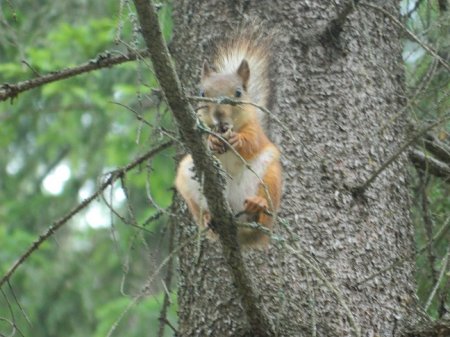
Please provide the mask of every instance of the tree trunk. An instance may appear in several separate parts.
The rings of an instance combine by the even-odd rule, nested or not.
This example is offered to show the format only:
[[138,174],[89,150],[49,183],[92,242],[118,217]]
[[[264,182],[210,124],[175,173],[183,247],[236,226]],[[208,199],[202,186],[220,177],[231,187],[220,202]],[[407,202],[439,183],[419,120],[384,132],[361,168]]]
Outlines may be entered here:
[[[279,336],[356,336],[360,330],[360,336],[398,336],[401,321],[409,315],[408,308],[414,305],[415,288],[412,259],[359,285],[360,281],[390,265],[400,258],[413,256],[413,230],[409,216],[406,157],[402,155],[383,171],[363,193],[354,193],[352,188],[363,184],[374,171],[381,166],[406,138],[405,117],[400,114],[405,103],[404,97],[400,34],[386,17],[363,4],[355,8],[328,1],[195,1],[179,0],[174,2],[174,38],[171,48],[182,82],[190,93],[196,93],[202,60],[209,57],[208,42],[224,35],[247,15],[264,19],[268,28],[275,27],[281,32],[274,56],[276,103],[272,111],[294,133],[295,141],[273,120],[269,125],[271,137],[280,147],[283,155],[284,185],[282,207],[275,233],[287,241],[273,242],[268,250],[244,252],[248,268],[267,314]],[[251,336],[244,312],[218,243],[193,240],[198,229],[187,221],[179,225],[179,243],[191,240],[179,253],[179,336]],[[398,2],[383,2],[394,16],[398,15]]]

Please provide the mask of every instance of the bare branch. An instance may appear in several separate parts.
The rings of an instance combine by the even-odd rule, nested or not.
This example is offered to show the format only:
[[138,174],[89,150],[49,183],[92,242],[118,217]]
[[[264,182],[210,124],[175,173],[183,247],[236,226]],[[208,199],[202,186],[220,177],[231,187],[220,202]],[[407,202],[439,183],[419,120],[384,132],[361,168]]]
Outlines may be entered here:
[[[160,323],[158,333],[158,337],[163,337],[164,333],[165,325],[169,325],[173,329],[172,325],[170,323],[167,318],[167,311],[170,304],[170,296],[169,291],[171,286],[173,273],[173,257],[171,257],[168,262],[166,275],[164,280],[165,286],[168,288],[166,292],[165,290],[163,304],[160,313],[159,317]],[[173,251],[175,246],[175,228],[176,224],[174,223],[175,219],[174,217],[170,217],[169,224],[169,241],[168,246],[169,252]],[[171,204],[174,205],[174,203]]]
[[159,319],[162,325],[168,325],[172,330],[175,334],[176,337],[178,334],[178,332],[171,322],[165,317],[160,317]]
[[[121,313],[117,319],[112,325],[106,337],[111,337],[116,328],[132,307],[139,303],[142,298],[147,294],[155,277],[159,274],[164,266],[168,264],[179,251],[189,244],[191,244],[193,240],[196,240],[196,238],[192,238],[189,240],[187,240],[180,244],[172,250],[154,271],[150,277],[147,280],[144,286],[140,289],[139,294],[138,293]],[[198,235],[202,235],[206,233],[207,229],[203,229]]]
[[220,172],[220,164],[214,159],[204,143],[197,127],[196,115],[183,92],[177,75],[172,65],[168,50],[161,33],[155,8],[153,4],[146,0],[134,0],[143,36],[151,57],[155,73],[162,88],[169,106],[178,124],[182,139],[190,150],[196,168],[199,175],[204,177],[204,194],[211,212],[213,220],[217,221],[217,229],[223,250],[225,259],[233,277],[253,334],[259,336],[267,336],[272,334],[272,328],[267,317],[263,312],[260,304],[245,266],[237,239],[237,229],[233,215],[224,194],[225,179]]
[[416,325],[418,326],[411,327],[406,330],[401,336],[408,337],[441,337],[450,336],[450,320],[441,320],[437,321],[421,322]]
[[429,133],[425,136],[425,148],[440,160],[450,165],[450,146],[441,141],[436,137]]
[[[438,317],[441,318],[446,317],[447,313],[449,312],[446,304],[448,295],[450,292],[450,277],[448,277],[446,282],[441,291],[440,294],[439,302],[438,307]],[[448,265],[448,276],[450,275],[450,265]]]
[[250,101],[246,101],[236,100],[229,97],[222,97],[214,98],[195,96],[189,96],[188,98],[195,101],[206,102],[218,104],[228,104],[233,106],[243,104],[251,105],[259,109],[269,116],[273,118],[289,135],[293,141],[297,141],[291,131],[278,117],[278,116],[273,113],[268,109],[263,106],[257,104]]
[[[433,231],[434,223],[432,218],[432,214],[430,208],[430,202],[427,193],[427,187],[429,180],[428,174],[419,171],[419,191],[421,198],[421,204],[423,223],[425,229],[426,239],[428,241],[432,240],[433,235]],[[433,244],[427,247],[427,257],[429,262],[430,274],[431,281],[435,283],[437,280],[437,272],[435,268],[436,257]],[[428,173],[428,170],[424,171]]]
[[52,72],[48,74],[13,84],[5,83],[0,86],[0,101],[5,101],[9,98],[13,99],[21,93],[49,83],[76,76],[88,72],[99,69],[110,67],[114,65],[135,60],[149,55],[144,51],[141,52],[131,52],[125,55],[112,56],[109,52],[107,52],[100,54],[94,59],[78,66]]
[[19,266],[50,237],[58,230],[70,220],[73,216],[86,207],[102,193],[106,188],[125,175],[129,171],[133,169],[148,159],[165,149],[171,146],[174,142],[168,141],[152,149],[131,163],[120,169],[116,170],[110,174],[107,180],[101,184],[97,191],[80,203],[60,219],[56,221],[43,233],[39,237],[20,257],[9,269],[7,273],[0,279],[0,287],[2,287],[4,283],[8,281]]
[[365,181],[362,185],[352,188],[354,194],[362,194],[373,182],[378,176],[382,172],[393,162],[410,146],[419,138],[424,134],[431,130],[433,128],[449,119],[450,115],[448,114],[436,121],[424,127],[418,131],[408,140],[404,144],[399,147],[397,151],[396,151]]
[[342,292],[337,289],[327,278],[319,268],[313,263],[299,250],[295,249],[289,245],[287,245],[287,249],[297,256],[308,268],[314,272],[314,273],[325,285],[335,296],[338,301],[345,311],[349,320],[351,326],[355,334],[355,336],[360,337],[361,335],[361,329],[357,323],[356,323],[355,319],[344,298]]
[[440,64],[446,69],[450,72],[450,65],[430,47],[423,42],[412,32],[403,24],[401,22],[385,9],[376,5],[370,4],[372,3],[361,2],[361,5],[374,9],[380,12],[389,18],[395,25],[403,30],[409,38],[413,40],[421,46],[424,50],[437,59]]
[[440,284],[441,283],[445,276],[445,272],[447,271],[447,267],[450,253],[450,246],[448,247],[447,248],[447,252],[441,263],[441,269],[439,275],[431,292],[425,305],[424,310],[427,311],[430,306]]
[[418,168],[431,174],[438,177],[446,179],[450,182],[450,166],[416,149],[412,149],[408,154],[409,158],[414,165]]
[[[354,287],[358,287],[358,286],[371,280],[378,276],[383,274],[388,271],[394,268],[415,257],[415,255],[409,256],[396,258],[393,263],[386,267],[370,275],[364,279],[352,285]],[[432,244],[437,242],[446,234],[450,227],[450,217],[448,217],[445,222],[440,229],[427,244],[422,247],[417,251],[416,255],[420,255],[432,245]]]

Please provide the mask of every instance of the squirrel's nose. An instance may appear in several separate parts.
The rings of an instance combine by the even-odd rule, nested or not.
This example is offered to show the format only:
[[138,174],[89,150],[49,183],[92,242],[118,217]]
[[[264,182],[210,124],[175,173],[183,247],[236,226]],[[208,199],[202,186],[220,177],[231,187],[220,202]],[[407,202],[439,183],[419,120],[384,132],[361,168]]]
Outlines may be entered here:
[[225,112],[220,108],[216,108],[214,112],[215,117],[220,120],[222,118],[225,116]]

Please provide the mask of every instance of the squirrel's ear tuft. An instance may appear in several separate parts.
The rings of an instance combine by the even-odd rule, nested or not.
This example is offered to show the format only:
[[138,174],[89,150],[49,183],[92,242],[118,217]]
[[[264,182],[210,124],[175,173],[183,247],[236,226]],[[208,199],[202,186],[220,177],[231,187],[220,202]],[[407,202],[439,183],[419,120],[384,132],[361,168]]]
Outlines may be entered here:
[[237,71],[238,76],[242,79],[243,87],[245,90],[250,76],[250,71],[248,62],[244,59],[243,59]]
[[211,73],[211,69],[210,68],[207,60],[204,60],[202,69],[201,74],[201,79],[202,81],[209,77]]

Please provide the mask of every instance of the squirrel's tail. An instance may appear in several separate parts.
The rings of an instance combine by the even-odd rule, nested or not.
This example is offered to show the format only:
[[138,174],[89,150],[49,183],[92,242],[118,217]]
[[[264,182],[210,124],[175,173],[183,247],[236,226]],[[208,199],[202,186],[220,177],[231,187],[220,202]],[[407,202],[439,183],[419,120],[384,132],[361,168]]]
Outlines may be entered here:
[[[272,54],[271,52],[275,35],[274,31],[269,31],[260,24],[252,21],[231,34],[231,37],[224,40],[216,45],[213,61],[215,69],[218,73],[235,73],[244,58],[248,62],[250,70],[250,76],[247,88],[250,97],[253,102],[263,107],[270,108],[273,92],[270,77],[270,67],[272,63]],[[263,120],[263,112],[260,110],[260,119]]]

